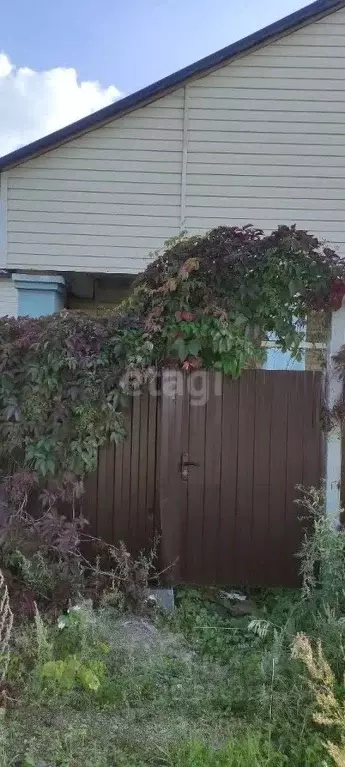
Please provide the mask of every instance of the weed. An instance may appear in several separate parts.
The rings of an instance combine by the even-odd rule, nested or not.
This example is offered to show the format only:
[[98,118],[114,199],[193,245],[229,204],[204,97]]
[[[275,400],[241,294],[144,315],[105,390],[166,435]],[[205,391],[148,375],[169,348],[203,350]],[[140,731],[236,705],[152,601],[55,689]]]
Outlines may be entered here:
[[6,677],[9,661],[9,645],[13,624],[13,615],[10,607],[8,589],[1,571],[0,569],[0,682],[4,682]]
[[52,654],[53,650],[52,643],[49,638],[48,630],[41,617],[36,604],[35,605],[35,613],[34,617],[35,627],[37,646],[37,660],[40,665],[47,662],[52,658]]
[[324,603],[340,610],[345,608],[345,574],[344,570],[345,552],[345,535],[338,528],[336,519],[325,514],[323,489],[310,488],[310,490],[302,489],[303,496],[299,503],[302,508],[302,518],[307,524],[307,528],[299,555],[301,562],[301,574],[303,579],[302,594],[306,599],[321,596]]
[[170,627],[183,633],[198,654],[222,663],[229,663],[233,658],[234,650],[251,653],[261,644],[250,633],[248,629],[249,622],[247,617],[233,618],[220,607],[207,599],[203,594],[202,590],[192,589],[180,589],[177,594],[177,610],[172,616],[169,623]]
[[[293,648],[294,655],[304,663],[310,675],[311,685],[315,695],[317,710],[313,718],[317,724],[336,733],[339,743],[335,743],[329,739],[325,742],[325,748],[337,767],[344,767],[345,763],[345,705],[344,700],[339,700],[339,686],[332,670],[324,655],[320,640],[314,650],[309,639],[304,634],[298,634],[295,640]],[[342,695],[344,696],[344,689],[345,679],[343,679]]]
[[[27,507],[27,492],[24,493],[26,500],[19,502],[19,508],[3,505],[0,516],[0,559],[8,574],[11,597],[17,604],[17,612],[23,615],[33,615],[35,602],[41,611],[55,614],[82,596],[106,604],[114,604],[122,609],[129,609],[133,612],[144,612],[146,604],[146,598],[149,582],[153,578],[158,578],[155,569],[159,539],[154,540],[151,551],[147,553],[141,552],[137,558],[132,557],[122,542],[116,547],[83,531],[87,523],[82,516],[76,516],[70,521],[58,512],[56,506],[57,497],[52,493],[46,493],[43,510],[33,517]],[[87,551],[91,559],[85,557]]]
[[44,689],[50,693],[60,691],[70,691],[79,686],[85,690],[97,692],[104,681],[106,674],[106,667],[103,661],[95,660],[83,661],[75,656],[74,654],[63,659],[47,661],[40,669],[40,677]]
[[263,741],[260,734],[255,733],[240,735],[219,748],[212,748],[199,741],[183,744],[162,755],[163,759],[162,763],[168,767],[282,767],[288,763],[285,756],[273,751],[267,741]]

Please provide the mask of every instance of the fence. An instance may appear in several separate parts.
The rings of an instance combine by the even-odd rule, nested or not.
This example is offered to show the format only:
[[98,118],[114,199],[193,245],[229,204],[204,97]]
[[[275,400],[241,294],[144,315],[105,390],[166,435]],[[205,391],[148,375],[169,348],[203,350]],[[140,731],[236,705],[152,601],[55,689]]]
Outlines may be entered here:
[[133,553],[150,546],[155,532],[161,535],[161,565],[170,566],[170,580],[175,583],[200,584],[240,584],[294,586],[298,581],[298,565],[295,555],[301,541],[301,524],[295,502],[297,494],[296,485],[318,485],[323,474],[323,441],[320,419],[322,392],[322,374],[310,372],[250,370],[235,381],[212,372],[199,371],[191,377],[176,371],[165,370],[162,375],[161,387],[133,398],[128,417],[128,438],[122,445],[108,447],[100,453],[98,471],[88,481],[84,509],[94,533],[114,542],[123,540]]

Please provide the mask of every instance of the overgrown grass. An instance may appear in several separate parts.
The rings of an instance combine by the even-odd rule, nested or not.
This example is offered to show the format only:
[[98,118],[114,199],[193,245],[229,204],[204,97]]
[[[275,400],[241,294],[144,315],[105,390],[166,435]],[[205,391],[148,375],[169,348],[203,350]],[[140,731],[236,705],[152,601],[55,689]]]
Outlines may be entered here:
[[[202,596],[201,592],[183,590],[178,596],[177,609],[171,618],[158,618],[152,647],[130,646],[122,632],[122,622],[114,610],[107,608],[96,613],[86,603],[80,611],[70,613],[66,627],[59,629],[57,624],[45,626],[39,621],[16,638],[8,678],[19,698],[7,714],[7,750],[10,759],[16,758],[19,764],[109,767],[114,764],[128,767],[132,765],[186,767],[276,767],[282,765],[320,767],[324,753],[316,727],[311,726],[313,698],[306,681],[300,678],[287,654],[269,634],[264,639],[248,629],[250,618],[231,618]],[[273,594],[266,594],[267,601],[273,601],[270,616],[278,627],[284,625],[285,616]],[[264,600],[257,613],[265,621],[267,614]],[[295,595],[281,594],[285,600],[293,602]]]
[[326,734],[315,714],[315,691],[310,684],[305,658],[293,657],[291,651],[296,635],[306,634],[313,640],[320,639],[332,674],[330,684],[341,705],[344,699],[345,596],[344,537],[316,512],[322,501],[314,495],[309,498],[309,513],[315,511],[314,536],[305,541],[302,560],[303,591],[256,590],[249,596],[254,605],[251,616],[233,617],[221,601],[198,589],[179,589],[175,613],[168,616],[156,614],[150,622],[121,613],[105,605],[94,610],[90,602],[81,602],[79,608],[48,622],[39,616],[14,630],[5,692],[8,697],[0,759],[0,767],[114,767],[276,767],[321,767],[335,765],[329,742],[342,743],[341,724]]

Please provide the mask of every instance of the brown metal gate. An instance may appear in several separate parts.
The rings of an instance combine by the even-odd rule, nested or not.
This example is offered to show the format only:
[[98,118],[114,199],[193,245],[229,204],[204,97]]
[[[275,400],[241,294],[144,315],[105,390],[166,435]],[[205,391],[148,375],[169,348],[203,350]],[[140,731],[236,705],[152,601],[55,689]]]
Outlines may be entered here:
[[157,522],[156,518],[157,502],[157,481],[156,477],[159,424],[158,418],[159,408],[159,400],[145,391],[139,396],[135,396],[129,406],[126,421],[127,437],[125,441],[117,445],[111,444],[102,449],[99,454],[97,471],[88,478],[83,503],[83,513],[89,522],[90,532],[94,535],[116,544],[120,541],[124,541],[129,551],[136,557],[141,550],[147,550],[152,546]]
[[248,370],[236,381],[212,372],[198,371],[190,376],[178,371],[165,370],[162,375],[161,396],[153,396],[146,392],[133,398],[128,417],[128,438],[122,445],[110,446],[100,451],[98,469],[88,481],[83,506],[92,533],[117,544],[122,539],[134,555],[151,547],[155,532],[160,532],[162,566],[167,567],[170,580],[175,583],[198,584],[239,584],[292,586],[298,583],[298,563],[295,556],[301,542],[301,525],[294,500],[297,496],[296,485],[317,486],[324,473],[320,407],[322,392],[322,374],[313,372]]
[[185,376],[179,393],[172,397],[169,370],[163,377],[161,413],[160,476],[159,486],[163,560],[165,565],[175,562],[171,575],[172,582],[191,584],[240,584],[292,586],[298,582],[298,564],[294,556],[301,542],[301,525],[294,500],[297,496],[296,485],[318,485],[323,474],[322,434],[320,424],[320,410],[322,378],[320,373],[306,372],[252,370],[245,372],[236,382],[212,372],[204,375],[202,385],[206,390],[205,403],[195,394],[196,382],[188,389],[189,377]]

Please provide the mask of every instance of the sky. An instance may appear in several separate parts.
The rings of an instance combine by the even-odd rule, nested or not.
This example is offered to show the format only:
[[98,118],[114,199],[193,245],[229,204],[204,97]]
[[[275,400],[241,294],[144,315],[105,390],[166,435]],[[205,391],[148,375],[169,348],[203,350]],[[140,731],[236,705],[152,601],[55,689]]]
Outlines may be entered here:
[[302,0],[57,0],[12,0],[1,6],[0,44],[0,156],[30,142],[145,86],[227,45],[308,4]]

